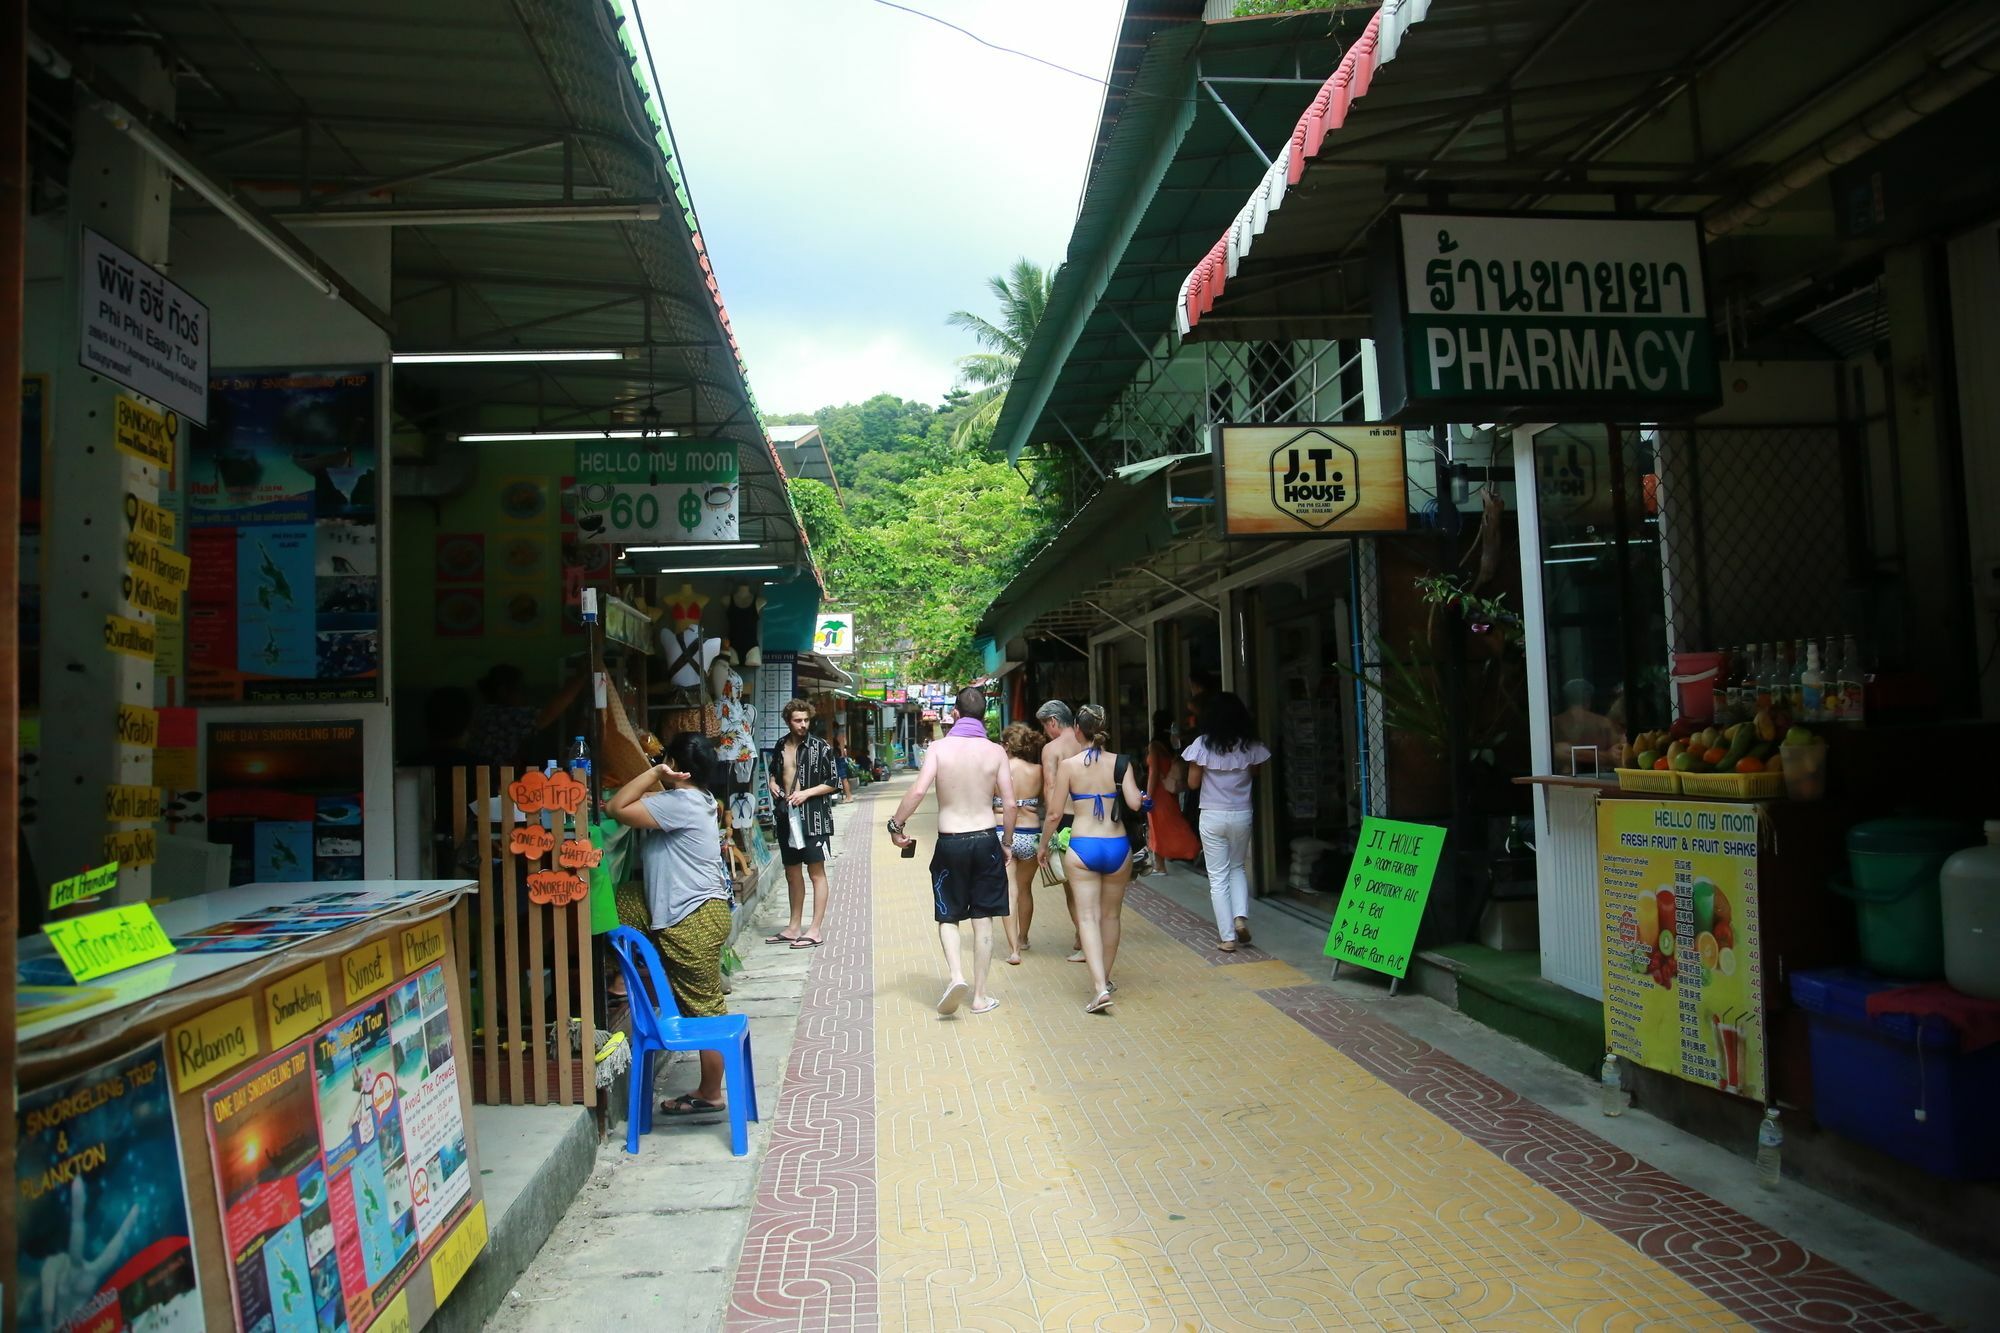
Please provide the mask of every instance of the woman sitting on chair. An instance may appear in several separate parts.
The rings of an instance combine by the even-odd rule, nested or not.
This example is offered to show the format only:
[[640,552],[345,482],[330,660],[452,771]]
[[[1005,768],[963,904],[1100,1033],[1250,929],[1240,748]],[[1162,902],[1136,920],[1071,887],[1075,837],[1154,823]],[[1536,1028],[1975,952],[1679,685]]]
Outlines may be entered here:
[[[648,769],[622,787],[607,805],[608,813],[620,823],[645,832],[641,844],[643,873],[652,929],[679,1012],[686,1017],[714,1017],[726,1014],[720,960],[730,932],[732,885],[722,854],[718,799],[714,794],[723,774],[713,742],[699,732],[678,732],[665,746],[665,761]],[[667,1117],[713,1119],[725,1110],[721,1052],[701,1050],[698,1088],[661,1104],[659,1112]]]

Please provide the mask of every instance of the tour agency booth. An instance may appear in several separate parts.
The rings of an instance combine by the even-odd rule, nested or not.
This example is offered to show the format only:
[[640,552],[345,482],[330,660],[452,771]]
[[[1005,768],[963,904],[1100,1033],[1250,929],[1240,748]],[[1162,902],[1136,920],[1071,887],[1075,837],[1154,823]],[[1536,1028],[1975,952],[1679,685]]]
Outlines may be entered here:
[[174,78],[152,44],[69,49],[56,32],[37,35],[36,100],[61,126],[66,163],[39,163],[23,248],[26,298],[18,313],[23,381],[19,540],[20,860],[12,884],[21,932],[12,982],[15,1189],[6,1295],[18,1329],[406,1329],[423,1325],[463,1279],[488,1237],[468,1068],[467,880],[394,879],[391,735],[385,681],[391,231],[369,227],[322,234],[310,250],[190,159],[170,117]]

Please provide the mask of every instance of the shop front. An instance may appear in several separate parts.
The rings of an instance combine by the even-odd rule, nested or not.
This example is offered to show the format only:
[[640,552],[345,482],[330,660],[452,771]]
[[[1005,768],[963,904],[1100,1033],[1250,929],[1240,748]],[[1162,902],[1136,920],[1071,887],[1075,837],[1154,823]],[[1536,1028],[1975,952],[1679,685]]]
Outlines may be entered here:
[[[1997,719],[1984,673],[1980,516],[1993,508],[1985,311],[1995,294],[1990,245],[2000,193],[1990,174],[1955,175],[1941,146],[1993,113],[1994,34],[1949,6],[1918,6],[1830,36],[1823,5],[1769,13],[1566,13],[1555,29],[1495,32],[1478,6],[1441,2],[1383,9],[1311,106],[1242,213],[1180,287],[1180,331],[1195,342],[1263,327],[1324,336],[1366,318],[1385,419],[1427,429],[1435,464],[1410,470],[1444,500],[1507,473],[1482,524],[1518,545],[1517,589],[1485,569],[1484,537],[1418,575],[1453,585],[1440,614],[1457,634],[1496,624],[1517,644],[1534,826],[1507,835],[1534,854],[1533,930],[1492,930],[1495,945],[1538,950],[1542,978],[1585,1002],[1587,1027],[1558,1053],[1593,1072],[1610,1052],[1652,1108],[1748,1146],[1768,1109],[1808,1140],[1824,1184],[1893,1199],[1904,1218],[1962,1231],[1895,1162],[1953,1180],[1991,1177],[1990,1154],[1929,1124],[1962,1070],[1976,1067],[1982,981],[1943,959],[1973,923],[1938,907],[1945,862],[2000,804],[1989,773],[1965,782],[1923,756],[1985,741]],[[1743,90],[1726,108],[1669,78],[1652,107],[1582,85],[1508,78],[1490,106],[1468,106],[1440,149],[1426,120],[1435,91],[1520,62],[1543,73],[1601,63],[1614,57]],[[1462,671],[1450,712],[1451,836],[1461,839],[1482,745],[1475,672]],[[1525,123],[1545,142],[1587,145],[1528,190],[1513,158]],[[1482,950],[1458,942],[1431,959],[1473,986]],[[1798,86],[1761,77],[1778,51],[1811,53]],[[1677,101],[1701,110],[1693,126],[1651,113]],[[1891,886],[1878,855],[1903,856]]]

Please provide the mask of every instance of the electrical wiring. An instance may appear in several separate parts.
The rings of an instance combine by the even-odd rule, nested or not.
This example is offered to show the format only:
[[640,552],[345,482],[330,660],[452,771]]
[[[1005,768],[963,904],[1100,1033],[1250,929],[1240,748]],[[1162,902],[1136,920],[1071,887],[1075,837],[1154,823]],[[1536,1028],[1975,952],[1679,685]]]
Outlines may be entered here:
[[[941,25],[991,50],[1021,58],[1073,77],[1110,89],[1116,88],[1109,80],[1063,65],[1032,53],[995,42],[940,16],[891,0],[873,0],[875,4]],[[1152,100],[1188,104],[1200,101],[1197,97],[1155,93],[1130,86],[1116,90],[1132,96],[1148,98]]]

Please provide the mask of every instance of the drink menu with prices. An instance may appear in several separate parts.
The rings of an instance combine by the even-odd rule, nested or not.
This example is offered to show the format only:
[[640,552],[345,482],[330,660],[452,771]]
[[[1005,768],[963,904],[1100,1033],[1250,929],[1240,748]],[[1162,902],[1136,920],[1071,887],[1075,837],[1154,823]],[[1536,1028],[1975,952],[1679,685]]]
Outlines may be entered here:
[[1751,804],[1618,799],[1598,802],[1597,827],[1607,1046],[1622,1059],[1753,1100],[1763,1100],[1766,1090],[1763,982],[1758,924],[1759,811]]

